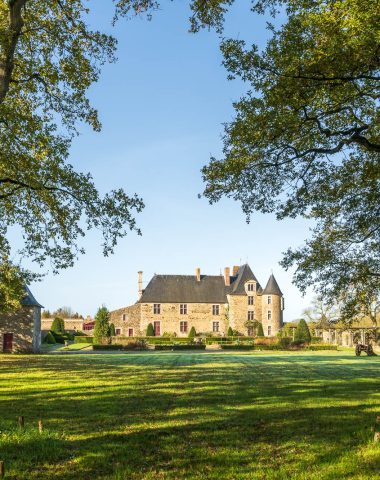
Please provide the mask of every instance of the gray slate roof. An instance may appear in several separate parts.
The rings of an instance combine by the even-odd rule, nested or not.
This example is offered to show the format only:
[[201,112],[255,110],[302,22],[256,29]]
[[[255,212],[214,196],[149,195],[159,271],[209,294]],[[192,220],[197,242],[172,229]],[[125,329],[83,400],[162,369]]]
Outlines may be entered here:
[[263,292],[261,292],[265,295],[277,295],[281,296],[283,295],[273,274],[272,273]]
[[230,286],[225,286],[224,276],[220,275],[216,276],[205,275],[201,275],[201,281],[197,281],[195,275],[154,275],[143,292],[142,296],[138,303],[227,303],[227,294],[236,295],[246,295],[244,285],[247,281],[252,280],[256,281],[258,288],[257,293],[261,294],[262,289],[253,273],[247,264],[240,267],[236,276],[230,276]]
[[37,302],[37,301],[33,295],[30,290],[26,285],[25,287],[25,295],[21,302],[22,305],[25,306],[36,306],[42,308],[43,308],[43,306]]

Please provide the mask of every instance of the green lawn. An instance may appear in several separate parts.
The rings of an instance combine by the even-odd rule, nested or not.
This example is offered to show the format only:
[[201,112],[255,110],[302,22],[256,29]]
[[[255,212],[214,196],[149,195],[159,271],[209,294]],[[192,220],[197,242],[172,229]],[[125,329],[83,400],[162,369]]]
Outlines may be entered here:
[[[148,353],[134,354],[15,356],[0,355],[0,459],[5,461],[8,479],[72,479],[81,480],[104,479],[216,479],[301,479],[310,480],[371,479],[380,478],[380,444],[373,444],[373,426],[380,413],[380,357],[355,357],[352,352],[262,353]],[[24,432],[18,429],[16,419],[19,414],[25,416],[26,426]],[[44,433],[38,434],[37,423],[40,418],[44,421]]]

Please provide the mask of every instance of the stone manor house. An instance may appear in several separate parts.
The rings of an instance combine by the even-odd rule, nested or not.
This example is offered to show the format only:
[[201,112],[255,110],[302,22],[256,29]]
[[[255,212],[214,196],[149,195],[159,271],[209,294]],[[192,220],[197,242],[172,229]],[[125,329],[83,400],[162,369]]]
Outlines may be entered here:
[[195,270],[195,275],[154,275],[144,290],[142,286],[142,272],[138,272],[138,300],[135,304],[111,312],[110,321],[115,324],[117,335],[130,336],[145,336],[149,322],[153,325],[156,337],[166,333],[186,337],[193,326],[197,333],[205,333],[222,336],[226,335],[229,327],[243,335],[253,335],[252,322],[257,321],[262,323],[265,336],[275,336],[283,325],[284,297],[272,273],[264,289],[260,285],[248,264],[240,266],[234,266],[231,273],[229,266],[224,269],[224,275],[202,275],[199,267]]

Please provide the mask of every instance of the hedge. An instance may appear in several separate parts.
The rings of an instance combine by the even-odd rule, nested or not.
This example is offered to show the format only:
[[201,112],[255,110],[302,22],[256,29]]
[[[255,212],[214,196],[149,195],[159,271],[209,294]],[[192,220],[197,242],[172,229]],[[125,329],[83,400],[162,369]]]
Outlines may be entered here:
[[95,337],[89,336],[75,336],[74,339],[74,343],[88,343],[92,344],[93,342],[93,338]]
[[314,351],[325,350],[337,350],[339,346],[335,345],[308,345],[305,349]]
[[253,342],[253,337],[247,337],[235,336],[227,337],[229,336],[225,337],[207,337],[206,336],[205,341],[207,345],[216,344],[231,343],[229,342],[237,341],[241,343]]
[[129,351],[132,350],[147,350],[146,346],[139,344],[135,342],[131,342],[131,343],[126,345],[114,344],[107,344],[103,345],[93,344],[92,347],[93,350],[102,350],[100,351],[109,350]]
[[134,341],[145,340],[149,344],[174,343],[188,343],[190,342],[189,338],[185,337],[154,337],[140,336],[136,337],[122,336],[114,336],[111,341],[116,343],[123,342],[130,342]]
[[253,345],[241,344],[221,344],[221,349],[226,350],[253,350],[254,348],[254,346]]
[[156,344],[154,349],[162,351],[163,350],[177,351],[180,350],[204,350],[207,346],[204,344]]

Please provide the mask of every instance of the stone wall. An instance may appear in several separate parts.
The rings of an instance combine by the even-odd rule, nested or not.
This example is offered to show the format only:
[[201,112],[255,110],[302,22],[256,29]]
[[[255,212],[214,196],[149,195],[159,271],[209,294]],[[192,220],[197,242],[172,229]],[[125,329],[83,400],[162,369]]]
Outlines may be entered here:
[[[81,319],[64,318],[65,326],[65,330],[68,331],[72,332],[81,331],[83,330],[83,323],[92,321],[91,317],[85,320]],[[41,321],[41,326],[42,330],[46,332],[50,330],[53,322],[55,318],[42,318]]]
[[[219,304],[219,315],[213,315],[213,311],[212,306],[216,304],[202,303],[187,303],[187,314],[180,314],[180,304],[160,303],[160,314],[153,314],[153,303],[143,303],[141,306],[141,329],[144,335],[145,335],[148,324],[156,321],[160,321],[160,327],[161,335],[164,333],[174,333],[180,337],[186,337],[193,326],[197,333],[211,333],[213,330],[213,322],[219,322],[219,334],[226,335],[228,328],[228,320],[226,314],[226,304]],[[188,332],[180,332],[180,321],[188,321]],[[218,333],[214,332],[217,336]]]
[[41,325],[40,321],[41,311],[40,307],[24,306],[18,312],[11,314],[0,314],[0,350],[2,353],[4,342],[4,334],[8,333],[13,334],[13,352],[28,352],[37,353],[40,351],[41,341]]
[[248,301],[248,295],[228,295],[229,309],[229,315],[230,325],[233,330],[237,330],[241,335],[248,335],[248,330],[246,323],[248,320],[248,312],[253,310],[254,314],[254,320],[261,322],[262,318],[261,314],[262,306],[261,297],[254,292],[248,292],[250,296],[254,296],[254,304],[249,306]]
[[120,331],[119,335],[128,336],[130,329],[133,329],[133,336],[144,336],[146,332],[141,327],[141,304],[136,304],[126,307],[110,312],[110,323],[114,324],[116,329]]

